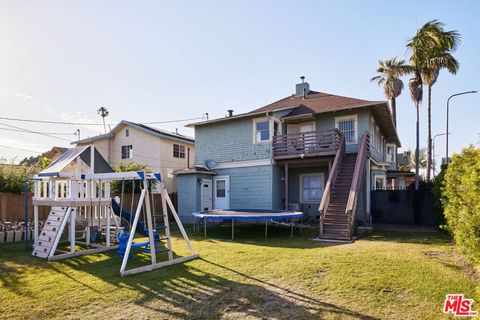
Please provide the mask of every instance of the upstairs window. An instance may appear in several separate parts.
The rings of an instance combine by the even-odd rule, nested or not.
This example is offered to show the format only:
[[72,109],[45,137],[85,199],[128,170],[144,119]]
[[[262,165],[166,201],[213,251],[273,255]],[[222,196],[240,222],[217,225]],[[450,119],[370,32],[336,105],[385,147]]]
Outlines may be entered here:
[[269,119],[254,119],[253,123],[254,129],[254,142],[257,143],[265,142],[270,141],[270,123]]
[[173,147],[173,157],[176,158],[185,158],[185,146],[180,145],[176,144],[174,144]]
[[390,144],[387,144],[386,151],[386,161],[389,162],[395,162],[395,146]]
[[338,129],[344,134],[345,138],[345,142],[348,144],[355,144],[358,142],[357,139],[358,134],[357,129],[357,115],[351,115],[353,116],[337,117],[335,119],[336,128]]
[[126,145],[121,147],[121,158],[124,159],[129,159],[133,158],[133,150],[132,145]]
[[125,134],[126,137],[129,137],[129,129],[126,129]]

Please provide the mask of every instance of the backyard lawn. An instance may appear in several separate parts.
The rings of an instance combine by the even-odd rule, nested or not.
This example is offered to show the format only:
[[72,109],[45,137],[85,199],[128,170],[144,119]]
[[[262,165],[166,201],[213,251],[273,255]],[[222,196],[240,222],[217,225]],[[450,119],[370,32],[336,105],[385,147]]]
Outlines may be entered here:
[[[125,319],[350,319],[429,319],[448,318],[441,312],[446,293],[463,293],[468,297],[475,299],[474,308],[480,311],[480,295],[478,279],[472,269],[456,251],[447,235],[436,233],[375,232],[351,244],[323,244],[308,240],[313,231],[298,232],[293,239],[263,240],[263,227],[237,228],[237,242],[203,239],[200,234],[191,234],[193,245],[202,257],[196,260],[147,273],[123,278],[119,276],[120,259],[115,252],[82,257],[56,262],[49,262],[26,255],[23,243],[0,244],[0,319],[28,319],[51,318],[74,319],[92,318]],[[187,255],[187,247],[177,238],[173,242],[177,255]],[[209,231],[210,235],[228,237],[229,228],[218,228]],[[277,228],[268,229],[271,237],[285,236],[289,230]],[[132,262],[137,264],[148,258],[137,251]]]

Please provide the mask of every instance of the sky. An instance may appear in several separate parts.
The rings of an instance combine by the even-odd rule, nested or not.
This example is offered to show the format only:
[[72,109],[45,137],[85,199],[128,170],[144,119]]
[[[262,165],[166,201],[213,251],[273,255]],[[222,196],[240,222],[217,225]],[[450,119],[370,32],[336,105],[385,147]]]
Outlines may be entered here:
[[[447,30],[458,30],[462,36],[462,43],[454,55],[460,61],[460,71],[454,76],[443,70],[432,91],[432,134],[444,133],[446,101],[450,94],[470,90],[480,90],[479,71],[480,1],[403,1],[394,3],[383,1],[109,1],[39,1],[5,0],[0,2],[0,117],[101,124],[101,120],[96,111],[101,105],[111,111],[106,123],[116,124],[122,119],[138,122],[157,122],[198,118],[208,112],[210,119],[225,116],[227,109],[234,109],[236,113],[247,112],[292,94],[300,76],[305,76],[312,90],[370,100],[384,100],[382,88],[370,82],[379,60],[396,56],[402,59],[410,57],[404,45],[427,20],[438,19],[445,23]],[[78,137],[72,134],[79,128],[82,139],[103,132],[103,126],[58,125],[0,120],[0,157],[5,161],[18,161],[25,157],[49,150],[53,146],[67,146]],[[470,144],[478,145],[480,138],[480,93],[452,98],[450,105],[450,152],[458,152]],[[404,151],[415,148],[415,109],[406,89],[397,100],[398,130]],[[159,128],[194,136],[194,130],[183,126],[192,120],[153,125]],[[427,146],[426,99],[421,108],[421,147]],[[445,139],[441,137],[436,139],[435,149],[439,161],[445,152]],[[21,132],[22,129],[63,135],[50,136]]]

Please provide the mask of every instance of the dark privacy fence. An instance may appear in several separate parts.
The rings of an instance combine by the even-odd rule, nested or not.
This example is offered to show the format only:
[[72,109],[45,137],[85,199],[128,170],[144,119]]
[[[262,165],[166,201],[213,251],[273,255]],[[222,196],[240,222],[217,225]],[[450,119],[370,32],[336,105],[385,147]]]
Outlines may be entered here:
[[[406,225],[419,225],[434,226],[436,221],[434,206],[435,200],[434,196],[430,190],[421,190],[417,191],[417,197],[415,197],[415,190],[408,189],[406,190],[375,190],[371,192],[371,206],[373,218],[373,223],[403,224]],[[416,198],[418,198],[418,202],[415,202]]]

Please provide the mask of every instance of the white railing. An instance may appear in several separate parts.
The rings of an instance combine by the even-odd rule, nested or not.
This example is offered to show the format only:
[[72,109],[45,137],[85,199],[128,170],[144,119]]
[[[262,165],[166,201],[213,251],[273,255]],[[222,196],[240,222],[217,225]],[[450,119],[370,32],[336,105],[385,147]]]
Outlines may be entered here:
[[44,202],[59,201],[89,201],[93,202],[110,200],[110,181],[94,180],[83,180],[61,179],[34,180],[34,194],[33,199],[39,202],[46,201]]

